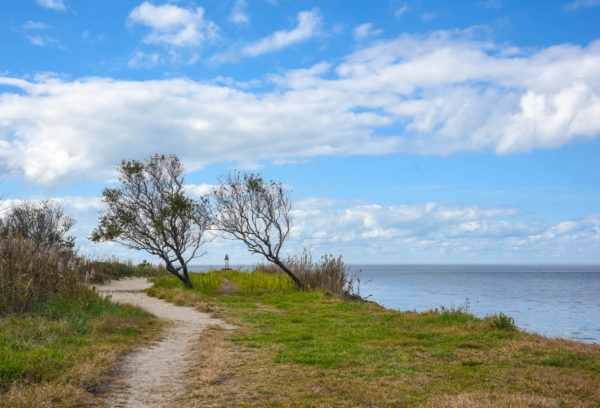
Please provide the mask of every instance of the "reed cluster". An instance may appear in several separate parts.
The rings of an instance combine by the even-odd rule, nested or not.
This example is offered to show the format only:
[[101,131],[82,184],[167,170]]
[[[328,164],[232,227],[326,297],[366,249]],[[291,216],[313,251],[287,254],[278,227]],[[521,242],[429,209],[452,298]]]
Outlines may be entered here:
[[[314,260],[311,250],[304,249],[301,254],[296,254],[285,259],[284,264],[297,276],[307,289],[312,290],[322,290],[339,296],[346,299],[356,299],[360,298],[359,293],[360,280],[357,274],[352,274],[349,266],[344,263],[341,255],[337,256],[330,254],[322,255],[319,260]],[[269,263],[265,264],[263,263],[255,266],[254,270],[272,274],[281,274],[282,272],[278,266]]]
[[0,314],[15,313],[20,313],[33,309],[36,304],[58,295],[68,296],[84,289],[89,279],[89,270],[84,259],[78,257],[70,251],[65,251],[55,245],[41,246],[35,245],[29,240],[11,237],[0,238]]

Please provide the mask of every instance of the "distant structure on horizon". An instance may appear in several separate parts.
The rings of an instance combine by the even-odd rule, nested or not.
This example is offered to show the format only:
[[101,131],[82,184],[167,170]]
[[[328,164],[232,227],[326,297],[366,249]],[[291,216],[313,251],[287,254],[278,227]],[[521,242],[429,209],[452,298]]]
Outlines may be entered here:
[[229,258],[227,254],[225,254],[224,263],[224,268],[221,269],[223,270],[230,270],[229,263]]

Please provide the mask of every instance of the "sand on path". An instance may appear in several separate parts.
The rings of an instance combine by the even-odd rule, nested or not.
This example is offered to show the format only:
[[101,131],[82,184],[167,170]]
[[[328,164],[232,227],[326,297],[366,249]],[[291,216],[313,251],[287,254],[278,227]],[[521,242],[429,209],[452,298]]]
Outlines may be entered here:
[[181,395],[190,379],[186,376],[192,367],[191,357],[194,353],[194,349],[201,346],[198,341],[199,334],[209,326],[218,326],[228,329],[236,328],[206,314],[189,307],[177,306],[159,299],[148,296],[142,291],[152,285],[144,278],[131,278],[110,282],[109,284],[96,287],[100,294],[111,297],[116,302],[132,304],[139,307],[160,318],[175,323],[162,333],[162,339],[149,347],[138,350],[126,356],[123,360],[117,378],[108,388],[107,407],[116,408],[160,407],[167,405]]

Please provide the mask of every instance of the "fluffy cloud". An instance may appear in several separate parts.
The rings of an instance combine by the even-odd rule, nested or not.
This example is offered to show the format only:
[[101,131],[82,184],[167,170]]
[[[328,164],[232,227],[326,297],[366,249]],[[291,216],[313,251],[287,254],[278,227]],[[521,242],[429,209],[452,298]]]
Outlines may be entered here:
[[373,29],[373,25],[370,23],[366,23],[360,25],[356,27],[354,31],[354,35],[357,40],[362,40],[366,39],[370,37],[376,36],[382,33],[382,29]]
[[63,1],[64,0],[36,0],[37,4],[42,7],[45,8],[62,11],[66,10],[66,7]]
[[[391,147],[390,142],[376,140],[357,128],[372,122],[370,115],[363,116],[351,113],[336,117],[319,117],[323,104],[300,103],[297,96],[256,95],[225,87],[185,80],[130,82],[96,78],[72,82],[53,79],[35,83],[0,78],[0,82],[23,86],[24,94],[5,94],[0,97],[0,164],[4,171],[19,172],[30,182],[48,184],[71,178],[110,177],[110,171],[122,158],[124,152],[135,152],[136,156],[143,157],[158,151],[176,152],[185,160],[188,169],[193,170],[214,162],[233,160],[241,161],[316,155],[358,153],[369,151],[382,153]],[[307,122],[304,115],[310,111],[318,122]]]
[[396,18],[399,18],[407,12],[409,8],[408,4],[404,3],[403,5],[398,8],[394,11],[394,14]]
[[247,5],[246,0],[236,0],[230,14],[229,20],[237,24],[247,24],[249,21],[249,17],[246,11]]
[[144,2],[139,6],[133,9],[129,15],[128,20],[128,24],[143,24],[151,29],[150,33],[144,37],[144,42],[151,44],[156,44],[180,47],[196,46],[208,40],[213,40],[218,37],[218,28],[214,22],[204,19],[204,10],[201,6],[190,10],[171,4],[156,6],[148,2]]
[[210,59],[213,63],[220,63],[230,61],[235,61],[241,58],[248,57],[254,57],[279,50],[296,43],[300,43],[309,39],[315,35],[321,22],[321,16],[317,8],[312,10],[299,12],[297,16],[298,24],[294,29],[288,31],[284,30],[277,31],[270,35],[256,42],[247,45],[241,48],[237,47],[233,47],[221,54],[216,55]]
[[29,20],[21,26],[25,30],[45,30],[51,27],[46,23]]
[[[295,202],[293,231],[286,246],[287,253],[293,253],[303,247],[311,247],[316,254],[328,252],[340,253],[350,262],[379,262],[384,259],[389,262],[495,262],[550,262],[554,261],[587,262],[595,259],[600,248],[600,214],[550,224],[533,220],[524,220],[521,211],[507,207],[484,208],[471,205],[450,204],[435,202],[386,206],[375,204],[360,204],[323,198],[306,198]],[[115,255],[136,260],[149,259],[147,254],[128,250],[118,245],[110,244],[93,244],[87,240],[97,223],[97,213],[104,207],[99,197],[66,197],[51,199],[63,205],[67,213],[78,221],[72,231],[82,252],[94,256]],[[220,264],[225,252],[237,263],[245,264],[260,261],[250,257],[243,245],[216,237],[206,248],[209,254],[200,263]],[[208,185],[190,185],[185,188],[193,196],[204,194],[215,186]],[[16,204],[18,200],[0,201],[0,211]]]
[[551,225],[539,221],[521,220],[521,212],[516,209],[503,207],[483,208],[476,206],[452,205],[434,202],[408,205],[384,206],[373,204],[352,205],[340,208],[339,203],[326,199],[319,205],[319,198],[299,201],[294,214],[296,222],[292,233],[290,247],[309,246],[320,252],[334,250],[355,261],[372,262],[383,259],[398,262],[476,262],[486,258],[498,262],[547,262],[568,255],[570,260],[590,261],[600,248],[600,215],[592,215]]
[[209,184],[205,184],[195,185],[189,184],[184,186],[187,193],[188,194],[193,197],[198,197],[206,195],[210,193],[215,190],[218,186]]
[[[174,152],[182,157],[189,169],[198,169],[210,163],[229,161],[258,163],[262,160],[285,161],[320,155],[382,154],[399,151],[443,155],[461,151],[495,150],[499,154],[559,147],[572,142],[590,140],[600,134],[600,40],[585,46],[559,45],[531,52],[473,40],[470,31],[438,32],[425,36],[404,35],[393,40],[376,42],[349,55],[335,67],[325,61],[306,69],[293,70],[267,77],[277,88],[252,92],[231,82],[198,82],[186,79],[146,81],[121,81],[108,78],[88,78],[70,81],[48,78],[31,81],[0,76],[0,83],[21,88],[0,94],[0,172],[22,175],[31,183],[50,184],[70,178],[110,177],[110,171],[126,152],[134,152],[139,158],[155,152]],[[141,63],[152,63],[154,57],[140,57]],[[165,22],[156,25],[169,26],[173,18],[164,16]],[[377,135],[383,127],[386,136]]]

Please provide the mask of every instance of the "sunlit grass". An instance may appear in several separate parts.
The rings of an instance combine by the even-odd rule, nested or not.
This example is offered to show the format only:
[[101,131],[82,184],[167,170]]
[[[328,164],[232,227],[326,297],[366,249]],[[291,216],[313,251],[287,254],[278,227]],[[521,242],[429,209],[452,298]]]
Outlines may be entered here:
[[277,292],[292,292],[297,290],[295,283],[286,274],[270,274],[257,271],[250,272],[230,271],[225,271],[224,275],[226,279],[238,286],[238,293],[247,295]]
[[[208,295],[216,294],[224,281],[224,279],[234,284],[236,287],[235,293],[245,295],[256,295],[266,293],[280,292],[285,293],[296,291],[296,287],[293,281],[285,274],[274,274],[264,273],[259,271],[249,272],[231,270],[227,271],[213,271],[202,273],[193,273],[189,275],[192,282],[194,291]],[[156,288],[174,289],[182,287],[181,282],[175,277],[170,275],[153,278]]]
[[154,289],[165,298],[176,292],[180,298],[184,292],[187,303],[200,302],[241,327],[229,334],[218,331],[209,333],[197,358],[196,385],[188,396],[189,407],[199,405],[206,398],[215,405],[260,407],[265,406],[352,406],[511,407],[532,406],[549,407],[574,406],[591,407],[600,406],[600,346],[555,340],[518,331],[509,316],[498,315],[480,319],[469,313],[467,306],[446,308],[420,313],[388,310],[372,302],[345,301],[327,292],[297,290],[286,282],[264,276],[232,271],[217,273],[239,288],[235,293],[188,291],[163,287]]
[[0,318],[0,407],[33,407],[42,406],[65,407],[86,406],[92,403],[94,393],[102,383],[107,381],[118,363],[121,353],[138,346],[157,334],[161,324],[156,319],[139,309],[129,306],[116,304],[102,298],[88,289],[70,297],[56,297],[37,305],[35,309],[25,314],[11,315]]
[[[190,274],[190,279],[193,285],[195,291],[207,294],[215,293],[221,285],[223,280],[223,275],[213,271],[214,272],[198,273],[194,273]],[[182,281],[172,275],[164,275],[152,279],[156,287],[173,289],[182,287]]]

